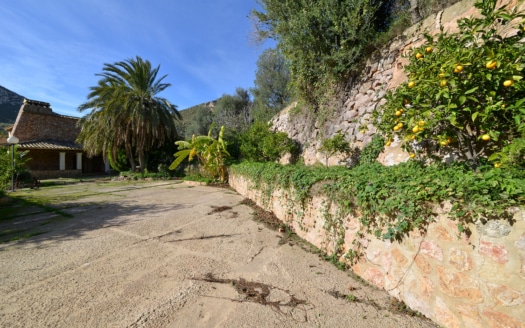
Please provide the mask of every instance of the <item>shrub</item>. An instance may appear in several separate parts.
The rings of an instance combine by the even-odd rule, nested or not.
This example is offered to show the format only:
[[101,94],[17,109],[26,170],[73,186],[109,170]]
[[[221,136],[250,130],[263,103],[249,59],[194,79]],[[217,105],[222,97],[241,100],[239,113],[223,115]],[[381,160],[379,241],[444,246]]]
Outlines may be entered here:
[[267,123],[258,121],[252,124],[248,131],[247,131],[240,136],[241,142],[240,150],[243,158],[250,161],[256,161],[260,162],[269,161],[275,161],[287,153],[291,153],[294,157],[299,150],[293,140],[289,138],[287,134],[283,132],[272,132]]
[[[403,147],[417,156],[458,156],[475,170],[480,164],[480,159],[501,152],[505,153],[514,142],[524,135],[525,112],[523,108],[525,101],[525,85],[522,79],[525,66],[525,43],[521,42],[525,35],[523,13],[510,11],[505,8],[496,9],[496,0],[477,1],[476,6],[484,16],[480,18],[465,18],[458,21],[459,32],[450,34],[442,31],[435,37],[426,34],[426,44],[411,51],[409,64],[405,67],[409,80],[387,96],[387,103],[373,114],[373,122],[387,139],[387,145],[396,136],[402,140]],[[515,35],[503,38],[499,32],[503,26],[517,28]],[[501,156],[490,156],[495,162],[495,166],[499,168]]]

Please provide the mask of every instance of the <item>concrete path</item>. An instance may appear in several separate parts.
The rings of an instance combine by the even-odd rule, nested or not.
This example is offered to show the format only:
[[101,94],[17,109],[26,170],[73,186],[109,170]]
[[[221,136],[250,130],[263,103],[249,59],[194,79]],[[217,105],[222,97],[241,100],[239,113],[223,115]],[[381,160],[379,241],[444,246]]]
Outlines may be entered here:
[[349,273],[341,271],[287,235],[270,229],[253,217],[254,209],[241,204],[242,197],[233,190],[201,186],[191,186],[173,181],[133,183],[86,183],[29,191],[17,191],[28,195],[55,197],[58,212],[27,209],[27,215],[0,220],[0,231],[11,229],[29,231],[32,237],[0,244],[0,327],[367,327],[435,327],[431,322],[391,310],[392,301],[387,294],[353,279]]

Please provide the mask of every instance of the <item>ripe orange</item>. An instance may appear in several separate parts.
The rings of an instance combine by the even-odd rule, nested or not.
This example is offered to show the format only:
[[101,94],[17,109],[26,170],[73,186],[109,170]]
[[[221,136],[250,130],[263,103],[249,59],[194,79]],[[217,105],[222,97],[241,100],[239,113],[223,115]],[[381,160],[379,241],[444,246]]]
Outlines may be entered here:
[[413,159],[413,157],[414,159],[416,155],[414,153],[410,153],[409,157]]
[[394,131],[398,131],[402,128],[401,127],[397,125],[393,128]]
[[391,140],[389,140],[385,143],[385,147],[386,145],[387,147],[391,145]]
[[489,141],[491,138],[489,134],[483,134],[481,137],[481,139],[485,141]]
[[415,133],[419,132],[419,127],[417,126],[415,126],[412,130],[413,133]]
[[501,167],[501,163],[495,163],[494,166],[496,168],[500,168]]
[[486,63],[486,68],[488,69],[492,69],[496,68],[497,64],[497,61],[493,60],[490,61]]
[[420,127],[424,127],[424,126],[426,122],[423,120],[422,120],[418,122],[418,124]]
[[415,82],[414,81],[410,81],[408,84],[409,89],[410,88],[413,88],[415,86]]
[[395,116],[401,116],[402,115],[402,111],[398,110],[395,112]]
[[440,83],[440,87],[446,87],[447,85],[447,80],[441,80]]
[[443,141],[440,141],[440,145],[443,146],[449,145],[447,144],[449,143],[445,140],[441,140]]
[[456,73],[459,73],[463,71],[463,66],[461,65],[456,65],[454,69],[455,74]]
[[514,83],[514,81],[512,80],[507,80],[503,82],[503,84],[505,87],[509,87],[513,85]]
[[433,50],[434,49],[430,46],[429,46],[425,48],[425,52],[427,53],[431,53]]
[[441,78],[443,78],[447,75],[443,72],[442,72],[437,75]]
[[417,59],[420,59],[424,57],[424,55],[418,52],[415,56]]

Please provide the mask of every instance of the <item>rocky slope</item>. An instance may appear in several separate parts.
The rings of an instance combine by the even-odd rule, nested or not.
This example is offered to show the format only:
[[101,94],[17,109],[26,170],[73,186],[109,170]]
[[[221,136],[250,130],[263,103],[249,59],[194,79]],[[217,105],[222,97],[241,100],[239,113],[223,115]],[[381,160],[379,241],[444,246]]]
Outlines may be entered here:
[[0,123],[14,124],[19,110],[23,102],[24,97],[0,85]]

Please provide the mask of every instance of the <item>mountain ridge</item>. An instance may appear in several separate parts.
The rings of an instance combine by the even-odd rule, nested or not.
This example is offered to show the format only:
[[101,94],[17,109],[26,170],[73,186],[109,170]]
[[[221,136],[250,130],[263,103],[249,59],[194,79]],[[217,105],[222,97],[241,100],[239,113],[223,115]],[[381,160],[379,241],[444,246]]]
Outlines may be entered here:
[[13,124],[15,121],[19,110],[22,104],[25,97],[0,85],[0,123],[9,124]]

